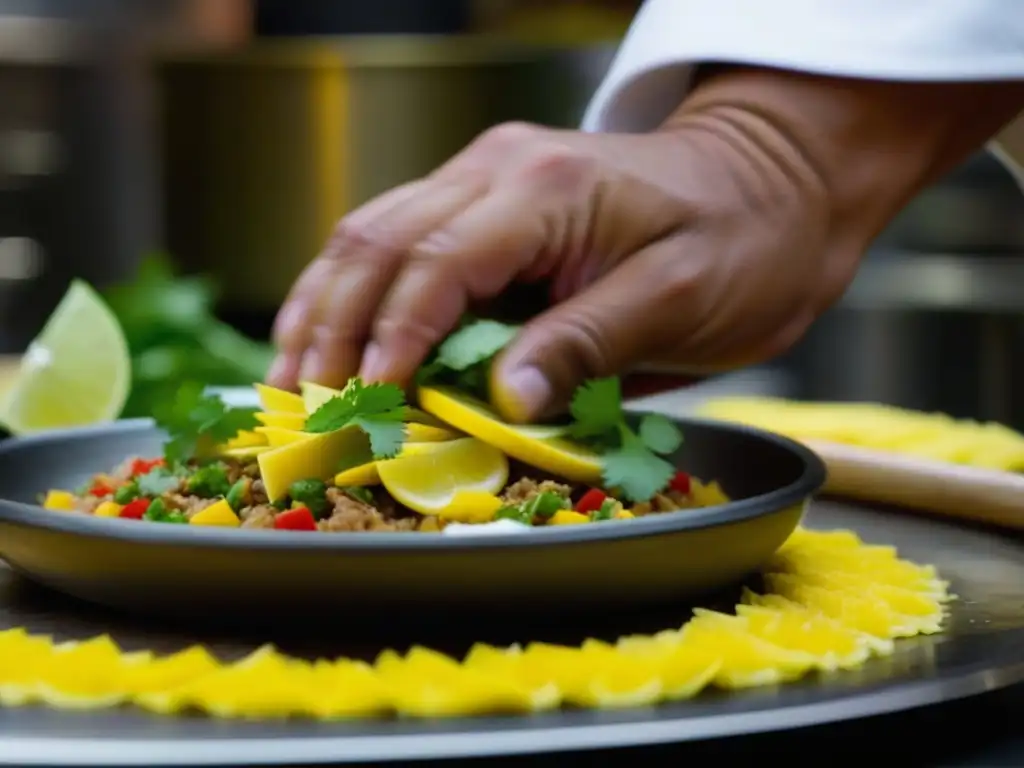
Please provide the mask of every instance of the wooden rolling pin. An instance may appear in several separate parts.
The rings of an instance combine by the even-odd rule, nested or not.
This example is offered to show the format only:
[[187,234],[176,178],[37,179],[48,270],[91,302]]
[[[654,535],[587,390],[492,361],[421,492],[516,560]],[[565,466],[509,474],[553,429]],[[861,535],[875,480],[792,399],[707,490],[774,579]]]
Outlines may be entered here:
[[1016,473],[961,465],[935,460],[817,440],[805,440],[806,444],[824,460],[828,469],[828,478],[824,489],[826,493],[860,500],[886,503],[972,522],[989,524],[1024,531],[1024,476]]

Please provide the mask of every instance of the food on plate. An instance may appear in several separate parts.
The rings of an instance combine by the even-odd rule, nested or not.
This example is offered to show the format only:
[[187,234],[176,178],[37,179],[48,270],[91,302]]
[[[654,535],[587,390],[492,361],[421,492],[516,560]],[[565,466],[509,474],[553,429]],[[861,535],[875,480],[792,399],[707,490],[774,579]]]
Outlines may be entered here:
[[420,376],[414,405],[397,385],[351,380],[341,391],[306,381],[298,394],[255,384],[261,409],[230,408],[198,384],[188,383],[155,409],[154,417],[167,435],[162,456],[130,457],[119,466],[96,475],[76,491],[53,489],[41,499],[47,509],[168,524],[326,532],[377,531],[443,532],[450,524],[537,527],[609,522],[727,503],[728,497],[715,481],[705,482],[679,470],[668,460],[684,439],[676,425],[662,415],[646,414],[633,423],[625,417],[618,379],[589,380],[574,394],[568,419],[559,424],[519,425],[506,423],[487,402],[486,383],[491,359],[515,332],[513,327],[486,320],[467,323],[442,343]]
[[817,440],[839,443],[959,464],[1015,472],[1024,471],[1024,436],[1001,424],[954,419],[944,414],[916,412],[885,405],[868,403],[831,403],[801,402],[772,398],[731,397],[708,401],[701,410],[705,416],[744,424],[781,433],[798,440]]
[[764,568],[764,591],[745,590],[733,613],[697,609],[684,625],[651,635],[624,636],[609,642],[589,638],[575,647],[535,642],[509,647],[476,644],[461,659],[419,646],[402,653],[387,649],[371,660],[293,658],[265,645],[239,661],[224,662],[199,645],[169,655],[122,651],[109,636],[60,643],[16,628],[0,632],[0,705],[11,706],[42,704],[60,708],[104,708],[131,703],[157,714],[200,712],[223,718],[301,717],[325,720],[392,716],[435,717],[537,712],[561,707],[624,708],[693,698],[707,688],[736,689],[780,684],[820,672],[831,674],[860,667],[871,658],[893,654],[897,638],[939,632],[952,594],[933,568],[902,559],[892,547],[865,545],[853,532],[798,529]]

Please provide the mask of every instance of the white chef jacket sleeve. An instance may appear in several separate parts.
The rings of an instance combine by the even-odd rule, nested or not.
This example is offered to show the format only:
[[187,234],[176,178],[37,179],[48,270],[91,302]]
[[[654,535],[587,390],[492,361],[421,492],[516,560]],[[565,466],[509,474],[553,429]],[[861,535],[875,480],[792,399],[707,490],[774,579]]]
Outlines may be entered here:
[[[1024,0],[752,0],[645,0],[583,120],[584,131],[642,132],[654,129],[685,97],[695,65],[708,62],[762,65],[817,74],[906,81],[987,81],[1024,79]],[[1024,185],[1024,112],[999,137],[992,148]]]

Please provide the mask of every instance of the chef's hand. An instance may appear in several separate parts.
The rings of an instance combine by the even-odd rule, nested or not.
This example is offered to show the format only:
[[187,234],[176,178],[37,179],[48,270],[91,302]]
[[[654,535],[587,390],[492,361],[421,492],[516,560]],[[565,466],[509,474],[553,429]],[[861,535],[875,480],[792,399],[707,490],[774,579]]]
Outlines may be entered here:
[[450,333],[468,307],[502,293],[514,281],[550,280],[554,306],[531,321],[495,363],[491,396],[508,419],[529,420],[564,402],[584,379],[621,373],[640,362],[661,362],[707,370],[762,361],[788,348],[845,289],[870,241],[917,190],[946,171],[1013,116],[1020,107],[1021,85],[882,83],[821,78],[768,70],[726,68],[709,73],[656,133],[631,135],[587,134],[514,124],[491,129],[436,172],[375,199],[342,219],[328,245],[297,281],[277,319],[275,336],[280,352],[268,380],[292,389],[300,378],[338,386],[357,373],[367,380],[408,381],[433,346]]

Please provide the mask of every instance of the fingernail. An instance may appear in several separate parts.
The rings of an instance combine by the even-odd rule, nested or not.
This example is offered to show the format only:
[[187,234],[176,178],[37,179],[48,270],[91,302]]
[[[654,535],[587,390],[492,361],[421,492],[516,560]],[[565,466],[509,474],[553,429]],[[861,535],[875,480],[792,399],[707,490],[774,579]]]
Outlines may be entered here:
[[547,407],[553,394],[553,390],[547,378],[538,368],[530,366],[513,369],[504,379],[504,384],[509,393],[507,407],[518,420],[528,420],[533,418]]
[[366,383],[374,382],[380,379],[385,371],[383,370],[384,362],[382,351],[379,344],[375,342],[371,342],[365,347],[360,369],[360,378]]
[[299,380],[302,381],[316,382],[321,372],[321,360],[319,352],[314,348],[306,351],[302,357],[299,369]]

